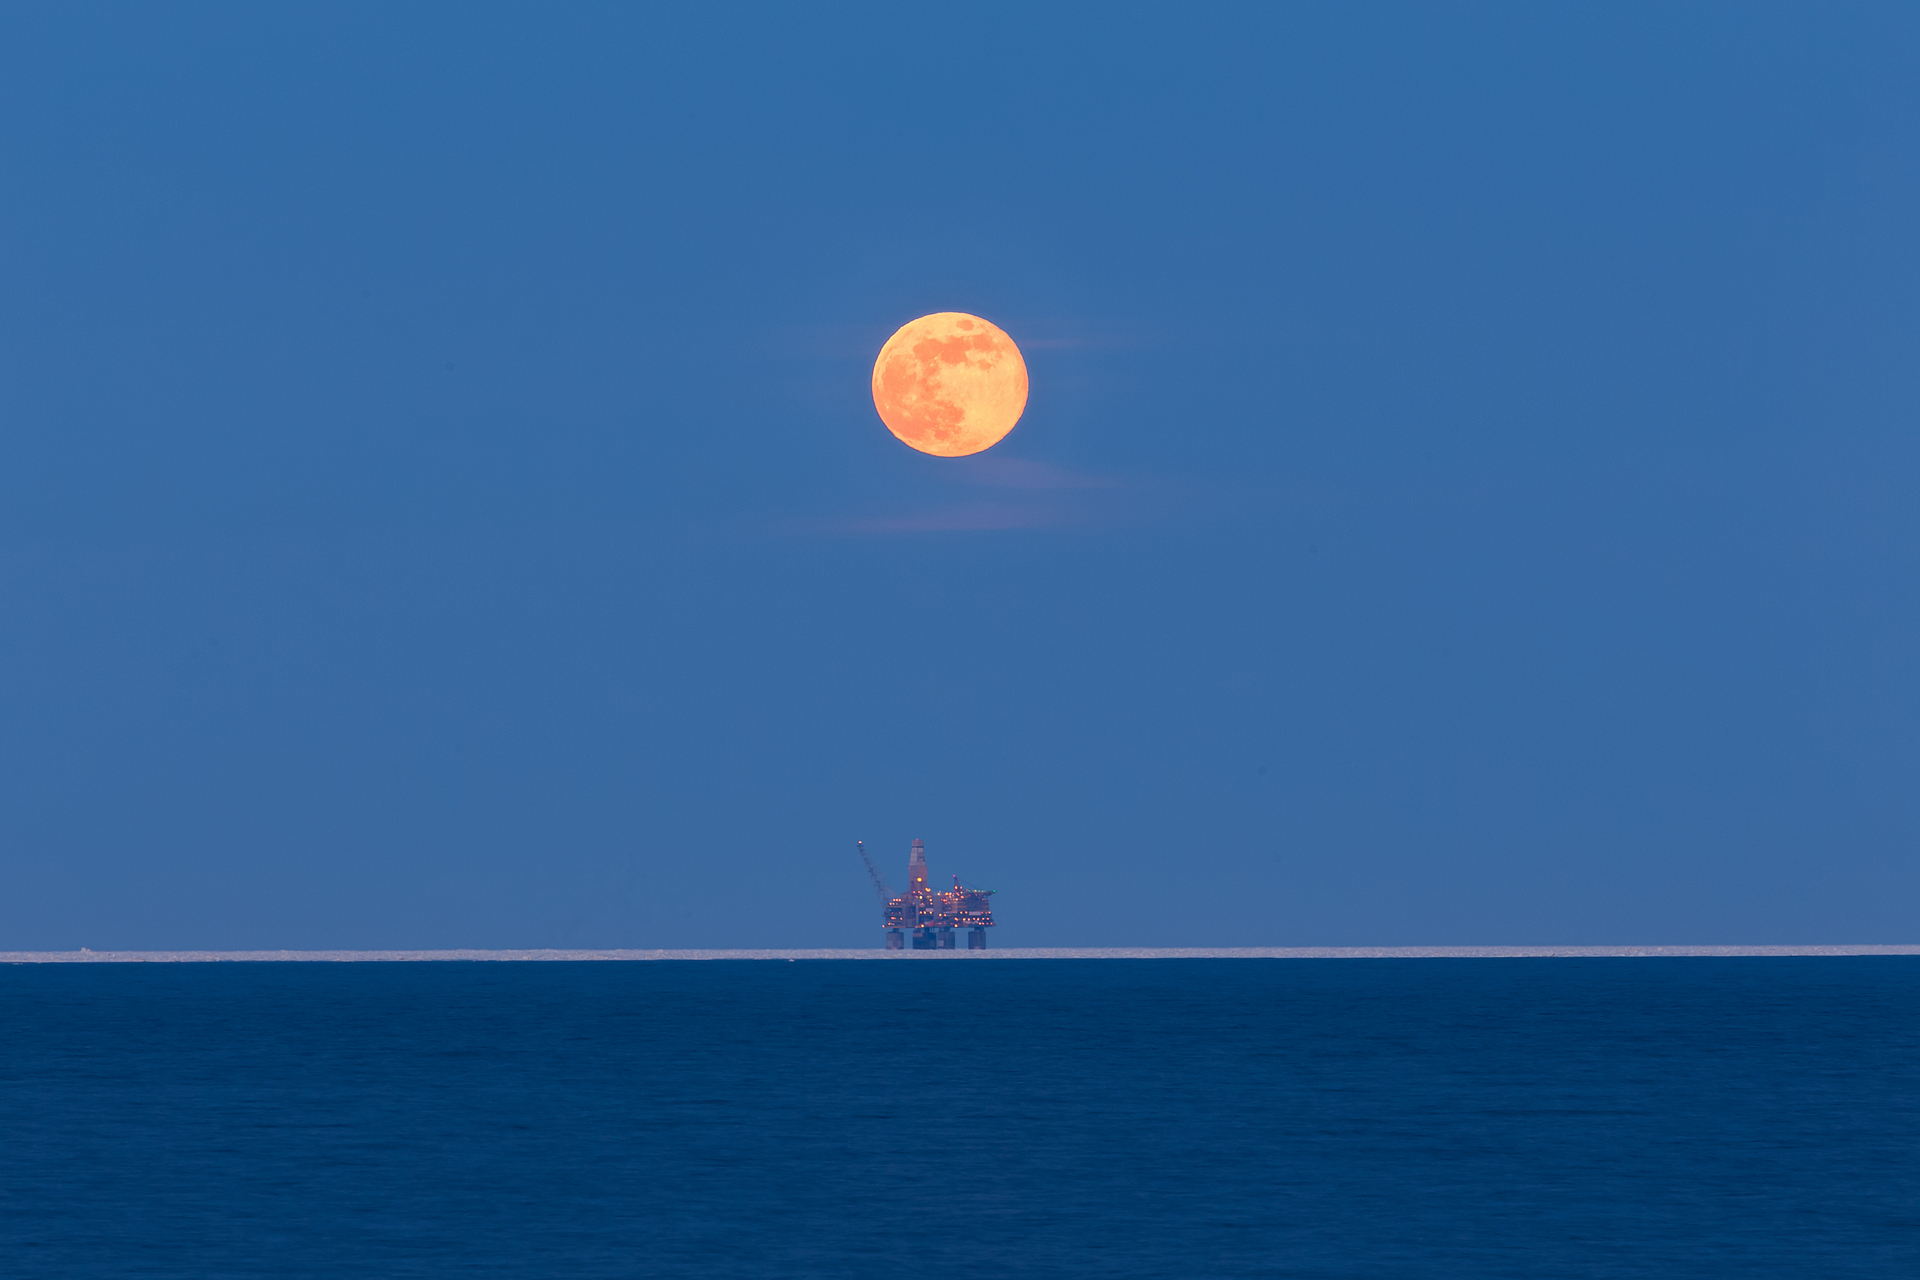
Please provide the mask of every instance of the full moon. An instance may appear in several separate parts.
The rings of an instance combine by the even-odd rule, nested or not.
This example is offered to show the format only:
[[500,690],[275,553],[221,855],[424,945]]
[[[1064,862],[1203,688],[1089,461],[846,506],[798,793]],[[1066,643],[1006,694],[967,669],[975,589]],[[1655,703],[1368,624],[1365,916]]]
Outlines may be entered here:
[[901,327],[882,347],[872,373],[872,393],[880,418],[895,436],[915,450],[942,457],[957,457],[981,452],[999,442],[1019,420],[1028,398],[1028,374],[1020,350],[1005,332],[986,320],[965,313],[945,312],[921,317]]

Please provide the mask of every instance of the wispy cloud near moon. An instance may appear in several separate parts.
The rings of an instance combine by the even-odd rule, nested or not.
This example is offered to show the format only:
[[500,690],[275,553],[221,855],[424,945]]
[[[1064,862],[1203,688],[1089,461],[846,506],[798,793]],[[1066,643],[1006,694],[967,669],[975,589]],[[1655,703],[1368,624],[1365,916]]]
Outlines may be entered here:
[[875,535],[1028,529],[1047,527],[1074,522],[1071,514],[1034,504],[1022,505],[976,503],[946,506],[906,514],[850,517],[819,522],[809,527],[813,532]]
[[941,464],[947,480],[979,489],[1003,490],[1001,495],[936,503],[913,510],[845,516],[807,522],[798,530],[809,533],[874,536],[1030,529],[1091,524],[1115,518],[1114,502],[1094,496],[1126,489],[1125,483],[1115,478],[1084,474],[1037,461],[1005,457],[967,457]]
[[1008,457],[978,456],[956,460],[952,468],[953,478],[968,484],[1020,490],[1059,491],[1114,489],[1123,487],[1122,482],[1114,478],[1083,474],[1041,462]]

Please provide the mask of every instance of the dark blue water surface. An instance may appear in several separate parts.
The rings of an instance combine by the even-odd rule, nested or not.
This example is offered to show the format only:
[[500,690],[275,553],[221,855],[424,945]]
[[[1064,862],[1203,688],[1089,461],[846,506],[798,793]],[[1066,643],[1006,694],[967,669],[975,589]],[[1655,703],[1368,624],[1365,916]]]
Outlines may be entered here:
[[0,968],[0,1271],[9,1277],[821,1276],[1384,1277],[1920,1277],[1920,959],[1822,959],[515,963],[32,965]]

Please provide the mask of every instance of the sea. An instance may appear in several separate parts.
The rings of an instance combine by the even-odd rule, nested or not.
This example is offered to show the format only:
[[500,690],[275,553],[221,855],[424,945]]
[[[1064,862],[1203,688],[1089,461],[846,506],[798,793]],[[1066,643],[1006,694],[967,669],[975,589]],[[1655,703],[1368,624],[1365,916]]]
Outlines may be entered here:
[[1473,1277],[1816,1278],[1920,1276],[1920,955],[1273,957],[1132,955],[886,963],[798,956],[629,963],[589,960],[0,964],[0,1276],[80,1278],[725,1277]]

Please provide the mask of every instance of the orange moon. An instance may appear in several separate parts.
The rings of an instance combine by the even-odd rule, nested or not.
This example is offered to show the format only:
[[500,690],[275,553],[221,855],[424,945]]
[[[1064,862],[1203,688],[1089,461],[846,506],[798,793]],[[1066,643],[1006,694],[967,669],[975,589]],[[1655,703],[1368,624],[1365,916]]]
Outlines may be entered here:
[[1004,331],[984,319],[964,313],[942,312],[915,319],[897,330],[881,349],[873,369],[872,393],[880,418],[897,438],[918,451],[942,457],[966,456],[988,449],[1005,437],[1019,420],[1028,398],[1028,372],[1018,347]]

